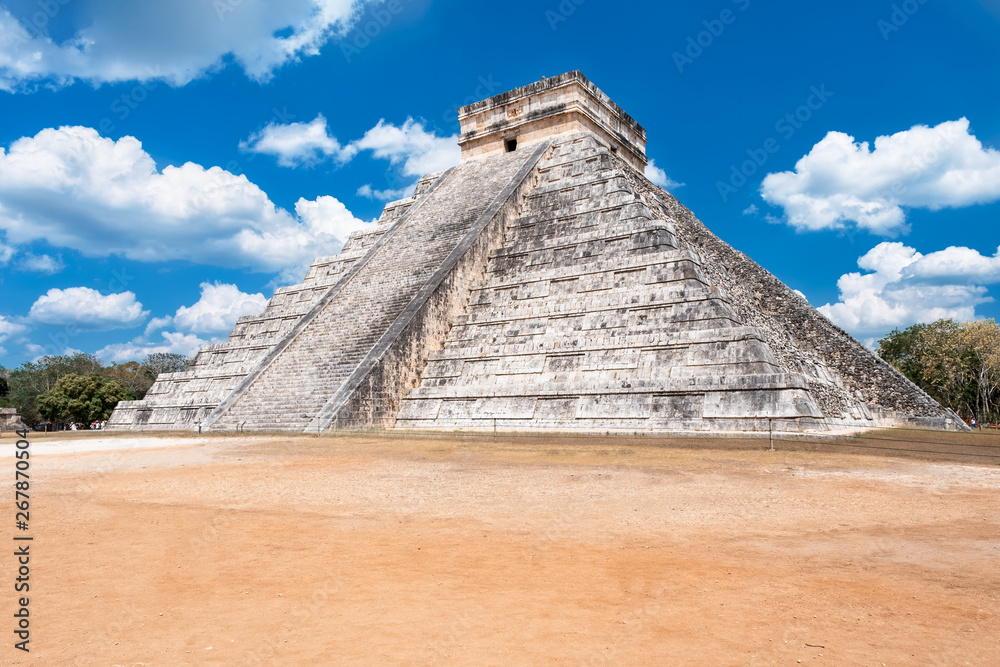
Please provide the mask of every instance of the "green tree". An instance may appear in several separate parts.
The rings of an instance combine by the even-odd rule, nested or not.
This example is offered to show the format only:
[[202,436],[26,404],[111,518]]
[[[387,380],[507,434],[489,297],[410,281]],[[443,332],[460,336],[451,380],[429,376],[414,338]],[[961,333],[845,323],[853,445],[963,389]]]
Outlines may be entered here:
[[8,372],[4,367],[0,366],[0,399],[6,399],[10,392],[8,377]]
[[144,366],[135,361],[130,361],[122,364],[113,364],[101,370],[101,375],[109,379],[116,380],[131,391],[137,399],[142,399],[155,381],[156,376]]
[[182,371],[187,365],[188,359],[183,354],[155,353],[150,355],[141,363],[134,361],[118,364],[114,363],[102,370],[100,374],[107,378],[116,380],[132,391],[137,399],[143,399],[160,374]]
[[974,377],[976,400],[976,415],[983,421],[999,421],[997,413],[997,395],[1000,390],[1000,328],[993,319],[965,323],[962,332],[962,340],[967,350],[970,364],[970,370]]
[[86,376],[70,374],[61,378],[51,390],[37,397],[37,404],[40,414],[50,420],[63,420],[86,423],[106,420],[121,400],[134,400],[134,394],[119,382],[94,374]]
[[903,331],[896,330],[880,341],[878,353],[931,396],[966,418],[976,417],[980,422],[1000,422],[1000,327],[992,320],[959,323],[952,320],[940,320],[930,324],[917,324]]
[[7,400],[9,407],[15,407],[27,425],[33,426],[43,420],[36,402],[39,395],[47,392],[54,388],[59,379],[68,374],[88,375],[100,372],[103,367],[99,360],[93,355],[79,353],[71,356],[44,356],[33,362],[28,362],[15,369],[8,372],[8,380],[10,388]]
[[943,404],[950,407],[963,416],[968,417],[974,414],[976,390],[974,385],[973,356],[963,333],[964,325],[949,319],[934,322],[925,330],[919,359],[925,385],[933,389],[932,394]]
[[153,375],[154,379],[162,373],[171,373],[183,371],[187,366],[189,362],[188,358],[181,354],[163,353],[154,353],[147,356],[142,366]]
[[46,356],[24,364],[15,370],[7,371],[5,378],[9,386],[6,398],[0,393],[0,407],[15,407],[26,424],[32,427],[44,419],[37,403],[39,396],[51,392],[62,378],[71,375],[87,377],[97,375],[116,382],[131,392],[130,398],[143,398],[160,373],[182,371],[188,363],[188,358],[178,354],[158,353],[149,355],[142,363],[132,361],[105,367],[94,355],[80,353],[67,356]]
[[86,375],[98,373],[103,369],[103,365],[94,355],[81,353],[69,356],[44,356],[33,362],[28,362],[10,373],[12,382],[21,386],[27,391],[32,392],[36,395],[50,391],[62,376],[71,374]]
[[921,359],[925,342],[925,334],[930,325],[924,324],[917,324],[902,331],[895,329],[883,339],[879,341],[879,346],[877,352],[880,357],[892,365],[916,385],[925,388],[922,363]]

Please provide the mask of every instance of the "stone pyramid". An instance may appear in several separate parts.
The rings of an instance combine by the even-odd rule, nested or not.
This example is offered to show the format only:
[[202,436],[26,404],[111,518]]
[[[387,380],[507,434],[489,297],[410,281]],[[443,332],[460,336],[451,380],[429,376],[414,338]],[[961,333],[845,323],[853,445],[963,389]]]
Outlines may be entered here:
[[959,420],[762,268],[715,236],[671,195],[644,178],[646,131],[579,72],[570,72],[460,109],[462,161],[456,168],[421,179],[412,198],[389,204],[375,227],[352,235],[339,256],[315,260],[303,284],[277,290],[263,315],[241,318],[226,342],[203,347],[187,371],[162,375],[143,401],[121,403],[108,424],[113,428],[321,431],[352,428],[553,430],[672,432],[677,431],[819,431],[909,423],[954,428]]

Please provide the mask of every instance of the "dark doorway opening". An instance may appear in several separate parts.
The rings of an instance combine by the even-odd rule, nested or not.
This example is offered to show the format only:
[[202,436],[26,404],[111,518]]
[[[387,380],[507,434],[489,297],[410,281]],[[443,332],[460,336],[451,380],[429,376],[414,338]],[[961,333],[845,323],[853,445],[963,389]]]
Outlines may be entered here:
[[506,152],[512,152],[516,151],[517,145],[517,138],[505,140],[505,144]]

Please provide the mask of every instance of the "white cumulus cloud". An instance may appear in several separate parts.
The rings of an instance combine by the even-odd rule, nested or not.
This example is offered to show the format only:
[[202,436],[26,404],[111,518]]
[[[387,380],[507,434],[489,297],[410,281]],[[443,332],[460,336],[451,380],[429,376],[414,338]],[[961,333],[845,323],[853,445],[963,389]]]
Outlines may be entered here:
[[352,232],[360,230],[373,224],[369,222],[364,222],[354,217],[342,202],[331,196],[321,196],[314,200],[299,199],[295,206],[296,214],[310,232],[316,236],[331,236],[339,240],[346,241]]
[[457,136],[440,137],[426,130],[423,124],[409,117],[401,127],[381,120],[360,139],[352,142],[348,148],[349,152],[371,151],[375,157],[389,160],[394,165],[401,164],[403,173],[410,176],[419,176],[445,170],[458,164],[461,158],[461,152]]
[[52,257],[48,255],[36,255],[32,253],[26,253],[19,263],[19,268],[27,271],[52,275],[61,271],[65,266],[61,259]]
[[[167,2],[111,0],[50,0],[43,2],[8,3],[0,8],[0,90],[31,90],[39,81],[51,85],[65,85],[77,80],[99,83],[158,79],[179,86],[221,68],[232,59],[254,80],[267,81],[280,66],[317,53],[330,39],[343,35],[366,4],[380,4],[382,0],[174,0]],[[54,30],[69,37],[57,41],[50,37]]]
[[[175,353],[192,356],[201,346],[226,339],[240,317],[263,313],[268,301],[262,293],[250,294],[242,292],[237,285],[205,282],[200,285],[201,295],[199,300],[191,306],[180,306],[172,316],[157,317],[150,320],[143,335],[128,342],[109,345],[98,352],[99,357],[119,362],[134,359],[141,359],[152,353],[163,352]],[[158,332],[160,337],[155,340],[149,338]],[[165,331],[168,327],[176,330]]]
[[644,172],[645,177],[654,184],[668,190],[683,187],[684,184],[671,179],[663,169],[656,166],[655,160],[650,160],[646,166]]
[[241,151],[270,155],[276,157],[279,165],[287,167],[310,166],[331,159],[343,160],[345,156],[344,149],[334,137],[329,134],[325,117],[320,115],[309,123],[269,124],[262,130],[253,134],[246,140],[240,143]]
[[65,289],[52,288],[35,302],[30,309],[29,318],[34,322],[51,325],[68,326],[81,330],[102,331],[135,327],[143,323],[149,314],[137,300],[134,293],[128,292],[105,295],[88,287],[76,287]]
[[394,201],[410,197],[414,194],[416,187],[416,182],[408,187],[397,189],[375,190],[371,184],[366,184],[360,187],[357,191],[357,195],[371,199],[382,201]]
[[320,115],[310,123],[271,124],[241,143],[240,148],[245,151],[276,156],[280,165],[289,167],[315,164],[328,159],[346,163],[364,151],[370,151],[376,158],[389,160],[393,165],[398,165],[406,176],[419,176],[440,171],[457,165],[462,157],[457,136],[441,137],[426,129],[423,123],[409,117],[401,127],[381,120],[362,137],[344,146],[329,132],[326,119]]
[[215,283],[201,283],[201,299],[190,307],[179,307],[172,320],[177,328],[187,333],[210,334],[228,334],[241,316],[261,314],[265,309],[268,300],[261,293],[253,294],[242,293],[236,285]]
[[0,343],[4,342],[12,336],[23,332],[27,329],[25,326],[9,320],[4,316],[0,314]]
[[154,353],[162,353],[181,354],[188,357],[193,356],[198,350],[209,342],[193,334],[186,334],[179,332],[163,332],[159,341],[155,342],[146,342],[136,341],[108,345],[97,352],[96,356],[102,359],[119,363],[134,360],[141,360]]
[[155,317],[149,320],[146,326],[145,333],[144,335],[147,337],[154,333],[162,330],[173,324],[173,316],[165,316],[163,317]]
[[[0,267],[10,266],[15,270],[52,275],[62,270],[65,266],[61,258],[54,258],[49,255],[37,255],[29,251],[0,242]],[[16,256],[18,261],[12,261]]]
[[[35,137],[18,139],[7,152],[0,146],[0,225],[9,242],[18,246],[42,239],[52,246],[76,249],[86,256],[122,255],[130,259],[147,262],[181,260],[229,268],[247,268],[262,272],[279,272],[308,265],[314,257],[336,255],[347,235],[343,229],[363,227],[365,223],[331,204],[332,198],[322,198],[315,209],[338,213],[333,222],[312,214],[303,220],[274,205],[256,184],[217,167],[207,168],[191,163],[159,169],[137,139],[127,136],[115,142],[84,126],[42,130]],[[313,210],[302,199],[296,209]]]
[[761,192],[766,202],[784,208],[789,224],[800,230],[841,229],[853,225],[880,235],[892,235],[907,231],[905,208],[937,210],[1000,201],[1000,151],[984,146],[970,131],[969,121],[963,118],[933,127],[917,126],[890,136],[877,137],[873,150],[868,142],[856,142],[854,137],[840,132],[831,132],[797,163],[795,171],[769,174],[762,183]]
[[883,242],[858,260],[858,266],[867,273],[854,272],[842,276],[838,282],[840,302],[823,306],[818,309],[833,322],[861,339],[869,339],[886,334],[893,329],[948,318],[964,321],[976,319],[976,306],[993,300],[988,295],[987,285],[1000,283],[1000,249],[994,256],[984,256],[975,250],[962,247],[951,247],[925,255],[899,242]]

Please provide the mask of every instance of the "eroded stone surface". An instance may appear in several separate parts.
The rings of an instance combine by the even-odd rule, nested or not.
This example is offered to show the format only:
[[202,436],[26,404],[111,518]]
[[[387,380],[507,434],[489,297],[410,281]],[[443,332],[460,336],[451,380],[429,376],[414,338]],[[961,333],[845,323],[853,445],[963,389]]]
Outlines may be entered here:
[[506,152],[519,143],[523,145],[586,132],[592,134],[637,169],[643,169],[647,163],[645,129],[591,82],[580,71],[573,71],[520,88],[459,109],[459,118],[462,133],[460,141],[464,158]]
[[[456,320],[442,350],[431,355],[420,384],[405,400],[396,426],[410,428],[491,428],[495,419],[499,427],[519,429],[665,430],[802,430],[873,425],[925,416],[945,425],[946,412],[749,259],[722,243],[662,189],[653,185],[588,134],[557,144],[539,165],[520,217],[509,224],[505,245],[493,252],[484,280],[474,287],[467,313]],[[866,396],[861,388],[883,381],[880,394]]]
[[12,408],[0,408],[0,431],[11,431],[24,426],[16,410]]

